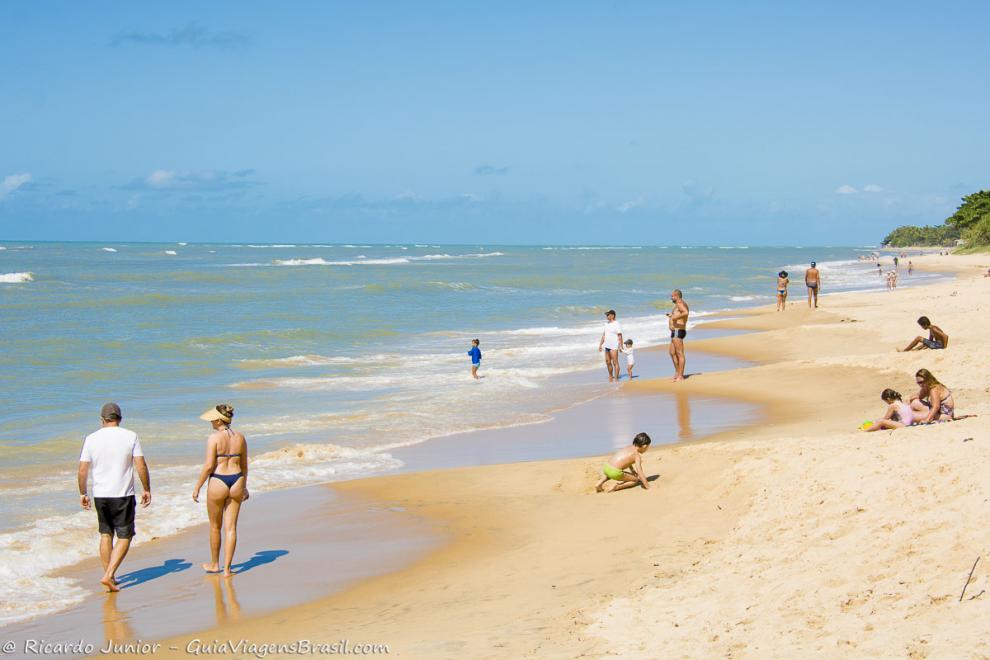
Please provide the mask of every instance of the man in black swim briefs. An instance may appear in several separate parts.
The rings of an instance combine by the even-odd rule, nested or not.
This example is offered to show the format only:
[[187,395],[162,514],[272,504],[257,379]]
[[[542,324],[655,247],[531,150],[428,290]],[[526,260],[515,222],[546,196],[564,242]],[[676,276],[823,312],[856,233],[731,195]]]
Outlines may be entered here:
[[810,267],[806,271],[805,280],[808,291],[808,302],[809,308],[818,308],[818,296],[821,283],[821,278],[820,273],[816,267],[816,262],[812,261]]
[[673,378],[675,382],[685,380],[684,373],[686,361],[683,341],[687,333],[687,325],[689,314],[689,307],[683,299],[681,290],[675,289],[671,294],[671,301],[675,307],[667,315],[669,319],[668,324],[671,334],[669,351],[673,364],[675,373]]

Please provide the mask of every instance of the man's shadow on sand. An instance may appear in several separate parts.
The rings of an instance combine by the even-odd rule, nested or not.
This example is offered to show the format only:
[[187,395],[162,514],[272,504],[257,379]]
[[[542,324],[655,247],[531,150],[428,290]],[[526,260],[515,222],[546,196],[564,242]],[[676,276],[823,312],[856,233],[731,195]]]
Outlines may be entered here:
[[117,577],[117,584],[122,589],[133,587],[138,585],[173,573],[177,573],[191,568],[192,564],[182,559],[170,559],[165,561],[162,565],[140,569]]
[[259,551],[247,561],[239,564],[233,564],[230,570],[234,573],[240,574],[260,566],[274,562],[279,558],[290,553],[286,550],[267,550],[265,551]]

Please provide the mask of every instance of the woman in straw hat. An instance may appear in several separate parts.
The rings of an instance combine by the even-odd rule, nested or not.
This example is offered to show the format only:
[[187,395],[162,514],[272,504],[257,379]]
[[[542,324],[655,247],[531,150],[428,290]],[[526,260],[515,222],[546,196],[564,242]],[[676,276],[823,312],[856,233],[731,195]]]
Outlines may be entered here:
[[[202,414],[200,418],[211,423],[214,432],[208,438],[204,466],[193,492],[192,499],[198,503],[200,491],[205,482],[209,481],[207,492],[207,506],[209,515],[211,562],[202,565],[206,573],[223,573],[225,577],[233,574],[231,569],[236,545],[236,529],[241,503],[249,498],[247,486],[248,468],[248,451],[244,435],[229,428],[235,411],[230,405],[220,404]],[[221,541],[221,524],[224,529],[226,539],[225,552],[225,562],[221,567],[219,560]]]

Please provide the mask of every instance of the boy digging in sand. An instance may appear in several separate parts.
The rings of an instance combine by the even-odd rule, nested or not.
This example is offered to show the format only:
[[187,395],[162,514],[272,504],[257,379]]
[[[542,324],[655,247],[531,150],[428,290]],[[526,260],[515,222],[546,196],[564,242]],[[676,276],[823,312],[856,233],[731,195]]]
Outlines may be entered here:
[[[604,464],[602,469],[604,476],[596,485],[596,492],[604,492],[604,485],[611,480],[619,482],[610,492],[614,492],[634,487],[640,485],[645,489],[650,489],[649,483],[642,466],[641,455],[647,451],[651,443],[651,438],[645,433],[639,433],[635,437],[631,445],[618,451]],[[633,471],[627,471],[631,466]]]

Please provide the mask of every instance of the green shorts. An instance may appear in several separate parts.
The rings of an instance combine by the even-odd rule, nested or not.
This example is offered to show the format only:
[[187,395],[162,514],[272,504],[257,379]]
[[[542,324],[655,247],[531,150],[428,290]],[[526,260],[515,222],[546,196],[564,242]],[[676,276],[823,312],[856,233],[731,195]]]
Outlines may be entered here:
[[623,470],[616,468],[606,462],[603,466],[603,470],[604,475],[610,479],[619,481],[623,480]]

